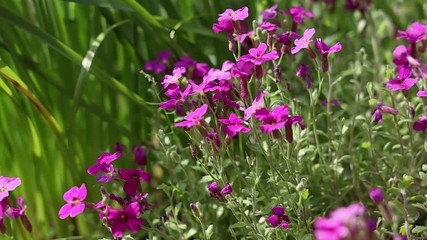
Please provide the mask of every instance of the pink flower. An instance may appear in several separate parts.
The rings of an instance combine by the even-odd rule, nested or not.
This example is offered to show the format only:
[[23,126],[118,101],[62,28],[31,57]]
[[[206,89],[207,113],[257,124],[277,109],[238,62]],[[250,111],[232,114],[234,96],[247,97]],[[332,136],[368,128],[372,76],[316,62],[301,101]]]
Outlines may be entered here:
[[140,169],[119,169],[118,172],[119,177],[125,181],[123,188],[123,189],[127,194],[131,196],[135,196],[136,193],[138,188],[140,188],[140,181],[142,180],[146,182],[146,183],[150,183],[151,179],[150,174]]
[[5,211],[5,215],[9,217],[10,218],[20,218],[25,228],[28,232],[31,232],[32,230],[32,226],[28,218],[25,213],[27,206],[23,204],[24,199],[21,195],[19,198],[18,196],[17,202],[18,208],[14,208],[10,207]]
[[268,33],[273,34],[275,33],[277,29],[277,25],[273,24],[269,22],[263,22],[259,27],[262,29],[267,31]]
[[16,177],[9,178],[9,177],[0,176],[0,201],[9,196],[9,191],[13,191],[15,189],[20,185],[21,185],[21,181],[20,178]]
[[253,101],[251,106],[247,108],[244,112],[244,119],[245,121],[249,119],[255,112],[263,107],[263,98],[269,93],[265,92],[260,92],[255,98],[255,100]]
[[398,30],[398,32],[399,36],[395,39],[403,39],[407,40],[410,43],[414,43],[422,41],[427,39],[427,25],[422,24],[419,22],[415,22],[410,25],[406,31]]
[[166,88],[170,85],[172,84],[176,84],[179,85],[179,79],[183,76],[182,74],[186,72],[186,69],[183,67],[175,67],[173,71],[173,75],[165,75],[164,79],[162,82],[162,83],[165,89]]
[[417,78],[410,78],[412,71],[411,67],[401,65],[397,67],[398,73],[397,77],[385,83],[385,84],[391,91],[404,90],[409,90],[414,85],[415,85],[418,80]]
[[312,78],[310,72],[310,67],[311,66],[302,64],[298,67],[297,71],[296,76],[303,78],[306,80],[306,86],[307,88],[311,88],[312,86]]
[[418,98],[419,97],[424,97],[422,98],[427,97],[427,91],[423,90],[419,90],[417,93]]
[[347,207],[342,207],[335,210],[331,213],[329,218],[323,217],[317,219],[314,224],[314,234],[316,240],[343,240],[347,239],[362,240],[369,240],[373,239],[373,232],[375,229],[375,220],[368,218],[366,211],[363,205],[359,203],[351,205]]
[[232,187],[229,183],[220,190],[217,182],[212,182],[212,183],[208,185],[208,189],[210,192],[210,197],[215,198],[220,201],[222,202],[226,201],[225,197],[223,196],[231,194],[233,189],[232,188]]
[[249,16],[248,7],[244,6],[246,7],[243,7],[234,11],[235,10],[230,9],[226,9],[223,13],[219,14],[218,22],[233,21],[240,21],[245,19]]
[[237,133],[241,132],[246,133],[250,131],[251,130],[243,125],[243,120],[239,119],[235,113],[231,113],[228,119],[219,119],[219,122],[223,123],[225,125],[224,132],[225,132],[227,136],[234,137]]
[[207,111],[208,106],[209,105],[205,104],[198,108],[192,112],[191,112],[184,117],[185,120],[181,122],[177,123],[175,123],[175,127],[184,127],[189,128],[193,126],[197,125],[204,119],[203,117],[204,115]]
[[290,7],[289,11],[281,11],[282,14],[287,15],[292,17],[294,23],[302,23],[304,22],[306,18],[311,18],[313,17],[313,13],[310,11],[305,11],[304,7],[300,6],[296,7]]
[[315,44],[315,46],[319,51],[322,55],[326,55],[326,56],[331,53],[335,53],[341,51],[342,47],[342,46],[339,41],[338,43],[337,43],[331,47],[330,47],[319,38],[317,38]]
[[275,4],[271,7],[266,9],[261,12],[262,18],[262,20],[263,22],[269,19],[275,19],[277,15],[277,11],[276,10],[278,6],[277,2],[276,4]]
[[166,69],[166,65],[168,61],[170,55],[170,51],[169,50],[165,50],[157,54],[157,59],[148,61],[145,64],[145,69],[149,71],[152,71],[157,74],[165,71]]
[[301,49],[305,49],[309,48],[309,43],[313,41],[311,39],[315,32],[315,29],[313,28],[309,28],[311,29],[306,29],[303,34],[303,37],[299,38],[294,41],[295,47],[294,46],[291,50],[291,53],[294,54],[298,53]]
[[143,220],[138,218],[138,216],[140,213],[140,208],[138,202],[133,202],[127,206],[124,210],[120,210],[109,208],[107,215],[107,222],[110,227],[114,237],[119,238],[123,236],[124,232],[128,229],[133,233],[137,233],[141,228]]
[[100,182],[107,182],[111,181],[114,171],[114,166],[110,163],[114,161],[117,159],[121,156],[121,152],[116,152],[112,154],[106,152],[101,154],[101,156],[97,159],[97,163],[93,165],[92,165],[87,169],[87,173],[91,175],[96,175],[99,171],[103,172],[102,174],[98,176],[97,181]]
[[260,65],[265,62],[275,60],[279,58],[279,57],[276,50],[273,50],[267,53],[266,54],[267,46],[265,43],[260,43],[258,47],[256,48],[252,48],[249,50],[249,54],[240,57],[240,60],[248,61],[251,62],[256,65]]
[[373,113],[374,121],[378,123],[382,121],[382,113],[386,113],[394,115],[397,115],[399,111],[393,108],[383,104],[384,103],[379,103],[377,108],[375,109]]
[[87,190],[85,184],[82,184],[80,188],[76,186],[73,187],[66,192],[64,193],[63,198],[67,203],[61,207],[61,208],[58,215],[60,219],[64,219],[68,217],[74,218],[75,217],[83,212],[85,208],[85,203],[83,202],[85,199],[87,195]]

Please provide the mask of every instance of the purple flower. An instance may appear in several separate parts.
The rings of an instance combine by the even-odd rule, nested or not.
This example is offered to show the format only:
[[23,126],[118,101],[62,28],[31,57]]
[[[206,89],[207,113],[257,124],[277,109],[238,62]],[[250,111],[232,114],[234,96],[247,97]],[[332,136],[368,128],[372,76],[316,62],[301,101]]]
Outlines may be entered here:
[[20,185],[21,185],[21,181],[20,178],[16,177],[9,178],[9,177],[0,176],[0,201],[9,196],[9,192],[14,190],[15,189]]
[[125,180],[124,184],[123,189],[127,194],[131,196],[131,197],[136,195],[137,189],[140,188],[140,181],[142,180],[146,182],[146,183],[150,183],[151,178],[149,173],[145,172],[144,170],[138,169],[120,169],[119,168],[118,173],[121,179]]
[[235,10],[230,9],[226,9],[223,13],[219,14],[218,22],[233,21],[240,21],[246,19],[249,15],[248,7],[244,6],[246,7],[243,7],[234,11]]
[[249,119],[255,112],[263,107],[263,98],[269,93],[265,92],[260,92],[255,98],[251,106],[247,108],[244,112],[244,119],[245,121]]
[[303,78],[306,80],[306,86],[307,88],[311,88],[312,86],[312,78],[310,72],[310,67],[311,66],[302,64],[298,67],[297,71],[296,76]]
[[[32,226],[28,218],[25,213],[27,206],[23,204],[24,199],[21,195],[19,198],[18,196],[17,202],[18,208],[14,208],[10,207],[5,211],[5,215],[10,218],[20,218],[24,226],[28,232],[31,232],[32,230]],[[1,208],[0,211],[1,213]]]
[[293,131],[290,125],[299,124],[302,130],[306,128],[302,122],[303,118],[302,116],[289,116],[289,111],[288,106],[282,105],[274,108],[272,112],[270,112],[265,108],[260,109],[255,112],[255,117],[259,120],[264,121],[260,128],[262,132],[268,134],[273,131],[273,138],[277,138],[281,136],[277,134],[279,133],[276,131],[282,128],[285,128],[286,132],[286,139],[289,143],[293,141]]
[[397,67],[398,73],[397,77],[385,83],[385,84],[391,91],[404,90],[409,90],[414,85],[415,85],[418,80],[417,78],[410,78],[412,71],[411,67],[401,65]]
[[373,113],[374,121],[378,123],[382,121],[382,113],[393,114],[391,115],[396,115],[398,114],[398,110],[389,106],[382,104],[384,103],[379,103],[377,107],[374,111]]
[[177,111],[179,110],[178,105],[180,103],[185,102],[187,96],[188,96],[192,93],[191,84],[188,84],[185,90],[182,93],[179,86],[175,84],[173,84],[169,86],[165,92],[165,95],[171,99],[168,100],[160,103],[160,107],[166,110],[171,110],[176,109]]
[[106,216],[108,225],[110,227],[114,237],[121,238],[126,230],[129,229],[132,233],[136,233],[140,231],[142,226],[143,220],[138,217],[140,213],[140,208],[138,202],[133,202],[124,209],[122,210],[114,209],[110,208]]
[[423,131],[427,130],[427,115],[425,115],[421,117],[415,122],[414,121],[413,128],[414,130],[423,132]]
[[240,92],[240,96],[243,100],[249,97],[248,81],[252,74],[252,70],[256,67],[255,66],[252,62],[248,62],[240,59],[234,66],[231,70],[231,75],[236,78],[239,78],[241,87]]
[[408,48],[407,47],[403,45],[398,45],[393,51],[393,64],[394,62],[397,66],[400,65],[407,65],[409,64],[408,57],[410,53]]
[[141,146],[135,146],[133,149],[134,154],[136,163],[140,166],[143,166],[147,164],[147,156],[145,148]]
[[228,184],[223,188],[220,190],[217,182],[212,182],[212,183],[208,185],[208,189],[210,192],[210,197],[215,198],[220,201],[222,202],[226,201],[225,197],[224,196],[232,193],[232,188],[230,184]]
[[334,45],[331,47],[330,47],[319,38],[317,38],[315,44],[315,46],[321,54],[322,56],[322,68],[323,72],[327,72],[329,68],[328,59],[329,58],[327,58],[330,53],[335,53],[341,51],[342,47],[340,43],[339,42]]
[[373,202],[377,204],[381,204],[384,200],[384,196],[382,191],[381,188],[375,187],[369,190],[369,196]]
[[427,25],[424,25],[419,22],[413,22],[406,31],[398,30],[398,32],[399,36],[395,39],[404,39],[408,41],[408,43],[414,43],[422,41],[427,39]]
[[145,65],[145,69],[149,71],[153,71],[156,74],[163,72],[166,70],[166,65],[169,59],[170,53],[170,51],[169,50],[165,50],[159,53],[158,52],[157,59],[155,60],[151,60],[146,62]]
[[260,65],[265,62],[275,60],[279,58],[279,57],[276,50],[273,50],[266,54],[267,46],[265,43],[260,43],[258,47],[249,49],[249,54],[240,57],[240,60],[248,61],[253,63],[255,65]]
[[300,36],[297,33],[293,32],[286,32],[278,35],[277,36],[277,40],[278,42],[288,46],[292,44],[293,41],[290,39],[294,39]]
[[263,22],[270,19],[275,19],[277,15],[277,11],[276,10],[278,6],[277,2],[276,4],[275,4],[271,7],[266,9],[261,12],[262,18],[262,20]]
[[289,11],[281,11],[282,14],[287,15],[292,17],[294,23],[303,23],[307,17],[308,19],[313,17],[313,13],[310,11],[305,11],[304,7],[300,6],[296,7],[290,7]]
[[312,42],[311,38],[312,38],[315,32],[315,29],[313,28],[309,28],[311,29],[306,29],[303,34],[303,37],[299,38],[294,41],[295,47],[294,46],[291,50],[291,54],[295,54],[299,52],[301,49],[305,49],[309,48],[309,43]]
[[267,220],[273,227],[276,227],[280,225],[282,228],[287,229],[289,228],[290,221],[289,216],[285,214],[285,209],[284,207],[279,205],[272,208],[273,215],[270,215]]
[[103,172],[102,174],[98,176],[97,181],[100,182],[107,182],[111,181],[114,171],[114,166],[110,163],[114,161],[117,159],[121,156],[121,152],[116,152],[112,154],[106,152],[101,154],[101,156],[97,159],[97,163],[91,166],[87,169],[87,173],[91,175],[96,175],[99,171]]
[[200,121],[204,120],[203,115],[207,112],[208,106],[209,105],[205,104],[198,108],[192,112],[191,112],[184,117],[185,120],[181,122],[177,123],[175,123],[175,127],[182,127],[189,128],[193,126],[197,125],[201,122]]
[[251,130],[243,125],[243,120],[239,119],[235,113],[231,113],[228,119],[219,119],[219,122],[223,123],[225,125],[224,132],[225,132],[227,136],[234,137],[237,133],[241,132],[246,133],[250,131]]
[[63,198],[67,203],[60,208],[58,215],[60,219],[64,219],[68,217],[74,218],[75,217],[83,212],[85,208],[85,203],[83,202],[85,199],[87,195],[87,190],[85,184],[82,184],[80,188],[76,186],[73,187],[66,192],[64,193]]
[[373,231],[375,230],[375,226],[376,225],[372,226],[372,220],[368,217],[365,209],[362,204],[358,203],[351,205],[347,207],[342,207],[335,210],[331,213],[329,218],[323,217],[317,219],[314,224],[314,233],[316,240],[343,240],[347,239],[364,240],[374,239],[373,236]]
[[273,34],[275,33],[277,29],[277,25],[273,24],[269,22],[263,22],[259,27],[262,29],[267,31],[268,33]]
[[183,67],[175,67],[173,71],[173,75],[165,75],[164,79],[162,82],[162,83],[165,89],[166,88],[170,85],[172,84],[176,84],[179,85],[179,79],[183,76],[182,74],[186,72],[186,69]]

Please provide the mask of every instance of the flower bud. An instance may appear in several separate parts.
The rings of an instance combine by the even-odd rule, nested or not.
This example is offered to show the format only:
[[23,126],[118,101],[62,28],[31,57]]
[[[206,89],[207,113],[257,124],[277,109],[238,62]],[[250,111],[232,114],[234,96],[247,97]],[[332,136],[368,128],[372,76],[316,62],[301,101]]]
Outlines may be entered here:
[[377,187],[372,188],[369,192],[369,196],[372,200],[373,201],[377,204],[379,204],[383,203],[384,199],[384,197],[383,193],[381,189]]

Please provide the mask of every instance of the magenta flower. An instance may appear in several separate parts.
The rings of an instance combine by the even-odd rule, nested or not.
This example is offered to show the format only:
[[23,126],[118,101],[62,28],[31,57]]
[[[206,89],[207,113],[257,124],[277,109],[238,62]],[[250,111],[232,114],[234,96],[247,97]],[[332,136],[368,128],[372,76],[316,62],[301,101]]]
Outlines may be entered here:
[[146,149],[144,147],[140,146],[135,146],[133,149],[134,154],[135,158],[135,162],[140,166],[143,166],[147,164],[147,158]]
[[378,123],[380,123],[382,120],[382,113],[393,114],[391,115],[396,115],[398,114],[398,110],[389,106],[382,104],[384,103],[379,103],[377,107],[373,112],[374,121]]
[[398,69],[398,73],[397,77],[385,83],[385,84],[391,91],[404,90],[409,90],[414,85],[415,85],[418,80],[417,78],[410,78],[411,74],[412,74],[412,70],[410,67],[401,65],[402,66],[398,66],[397,71]]
[[76,186],[73,187],[66,192],[64,193],[63,198],[67,203],[60,208],[58,215],[60,219],[64,219],[68,217],[74,218],[75,217],[83,212],[85,208],[85,203],[83,202],[85,199],[87,195],[87,189],[85,185],[86,184],[82,184],[80,188]]
[[108,225],[110,227],[114,237],[121,238],[126,230],[129,229],[132,233],[136,233],[140,231],[142,226],[143,220],[138,218],[140,212],[140,208],[138,202],[132,202],[123,210],[114,209],[110,208],[106,216]]
[[169,50],[165,50],[157,54],[157,59],[148,61],[145,64],[145,69],[149,71],[152,71],[156,74],[163,72],[166,70],[166,65],[169,59],[170,53],[170,51]]
[[285,213],[285,209],[284,207],[279,205],[272,208],[273,215],[270,215],[267,220],[273,227],[276,227],[280,225],[281,227],[285,229],[289,229],[290,220],[288,215],[286,214]]
[[394,62],[397,66],[400,65],[407,65],[409,64],[408,57],[410,53],[408,48],[407,47],[403,45],[398,45],[393,51],[393,64]]
[[240,57],[240,60],[243,60],[251,62],[255,65],[260,65],[265,62],[275,60],[279,58],[279,57],[276,50],[273,50],[267,53],[266,54],[267,46],[265,43],[260,43],[258,47],[256,48],[252,48],[249,50],[249,54]]
[[311,88],[312,86],[312,78],[310,72],[310,67],[311,66],[302,64],[298,67],[297,71],[296,76],[303,78],[306,80],[306,86],[307,88]]
[[110,164],[121,156],[121,152],[116,152],[112,154],[106,152],[101,154],[101,156],[97,159],[97,163],[91,166],[87,169],[87,173],[93,176],[94,175],[101,171],[103,173],[102,174],[98,176],[97,181],[100,182],[107,182],[111,181],[114,172],[114,168],[112,164]]
[[275,19],[277,15],[277,10],[276,12],[278,5],[277,3],[275,4],[271,7],[266,9],[261,12],[262,18],[262,20],[263,22],[270,19]]
[[248,7],[244,6],[246,7],[243,7],[234,11],[235,10],[230,9],[226,9],[223,13],[219,14],[218,22],[233,21],[240,21],[246,19],[249,15]]
[[182,93],[178,85],[174,84],[173,84],[169,86],[165,92],[165,95],[171,99],[168,100],[160,103],[160,107],[166,110],[173,110],[175,109],[178,113],[180,110],[179,105],[177,104],[185,102],[186,99],[192,92],[191,84],[188,84],[185,90]]
[[299,38],[294,41],[295,47],[294,46],[291,50],[291,54],[295,54],[299,52],[302,49],[308,49],[309,47],[309,43],[312,42],[311,38],[312,38],[315,32],[315,29],[313,28],[309,28],[311,29],[306,29],[303,34],[303,37]]
[[269,93],[265,92],[260,92],[255,98],[251,106],[247,108],[244,112],[244,119],[245,121],[249,119],[255,112],[263,107],[263,98]]
[[256,67],[255,66],[252,62],[248,62],[244,60],[239,60],[234,66],[231,70],[231,75],[236,78],[239,78],[241,87],[240,90],[240,98],[245,99],[249,97],[248,81],[252,74],[252,70]]
[[423,90],[419,90],[417,93],[418,98],[419,97],[424,97],[422,98],[427,97],[427,91]]
[[266,30],[269,34],[273,34],[275,33],[277,29],[277,25],[273,24],[269,22],[264,22],[258,27],[261,29]]
[[16,177],[9,178],[9,177],[0,176],[0,201],[9,196],[9,192],[15,190],[20,184],[21,186],[21,182],[20,178]]
[[381,204],[384,200],[384,196],[382,191],[381,188],[375,187],[369,190],[369,196],[373,202],[377,204]]
[[330,53],[335,53],[341,51],[342,47],[340,43],[339,42],[334,45],[331,47],[330,47],[319,38],[317,38],[315,43],[315,47],[318,49],[321,54],[322,58],[322,68],[323,72],[327,72],[329,68],[328,59],[329,58],[327,58]]
[[282,14],[287,15],[292,17],[294,23],[302,23],[306,20],[304,19],[309,19],[313,17],[313,13],[310,11],[305,11],[304,7],[303,6],[293,7],[294,6],[290,7],[289,11],[281,11]]
[[228,119],[219,119],[219,122],[223,123],[225,126],[224,131],[228,137],[234,137],[237,133],[241,132],[246,133],[250,131],[251,130],[243,125],[243,120],[240,119],[235,113],[231,113]]
[[414,121],[413,128],[414,130],[418,131],[423,132],[427,130],[427,115],[425,115],[421,117],[415,122]]
[[119,169],[118,172],[119,177],[125,181],[123,188],[123,189],[127,194],[134,197],[137,191],[139,187],[140,189],[140,181],[142,180],[146,182],[146,183],[150,183],[151,179],[150,174],[140,169]]
[[199,124],[200,122],[200,121],[204,120],[203,116],[207,111],[208,106],[209,105],[205,104],[198,108],[192,112],[191,112],[184,117],[185,120],[181,122],[177,123],[175,123],[174,127],[182,127],[189,128]]
[[[18,196],[17,202],[18,208],[14,208],[10,207],[5,211],[5,215],[10,218],[20,218],[25,228],[28,232],[32,232],[32,226],[28,218],[25,213],[27,206],[23,204],[24,199],[21,195],[19,198]],[[0,210],[1,212],[1,208]]]
[[220,201],[222,202],[226,201],[225,197],[224,196],[232,193],[232,187],[229,183],[220,190],[217,182],[212,182],[212,183],[208,185],[208,189],[210,192],[210,196],[211,198],[215,198]]
[[179,79],[182,78],[184,72],[185,74],[186,70],[184,67],[175,67],[173,71],[173,75],[165,75],[164,79],[162,82],[162,83],[165,89],[166,88],[171,84],[175,84],[179,85]]
[[395,39],[404,39],[408,41],[408,43],[414,43],[422,41],[427,39],[427,25],[422,24],[419,22],[415,22],[410,25],[406,31],[398,30],[398,31],[399,36]]
[[317,219],[314,224],[314,233],[316,240],[343,240],[347,239],[362,240],[373,240],[374,236],[373,233],[375,229],[375,220],[368,218],[367,213],[363,205],[359,203],[351,205],[347,207],[342,207],[335,210],[331,213],[329,218],[323,217]]

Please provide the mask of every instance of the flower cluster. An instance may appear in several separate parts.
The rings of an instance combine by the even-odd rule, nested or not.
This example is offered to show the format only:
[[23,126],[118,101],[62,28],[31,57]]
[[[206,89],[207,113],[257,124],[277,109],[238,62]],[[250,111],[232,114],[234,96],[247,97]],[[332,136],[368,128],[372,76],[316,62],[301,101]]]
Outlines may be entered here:
[[4,234],[7,230],[3,222],[4,218],[14,219],[16,218],[20,218],[26,230],[30,232],[32,231],[32,226],[28,218],[25,213],[27,206],[23,204],[24,198],[21,196],[17,198],[17,208],[13,207],[11,203],[9,198],[10,192],[14,190],[21,185],[21,180],[17,177],[10,177],[0,176],[0,232]]
[[285,229],[289,229],[290,220],[288,215],[286,214],[285,213],[285,209],[284,207],[279,205],[272,208],[272,213],[274,213],[267,218],[268,222],[274,227],[280,226]]
[[[413,107],[410,91],[416,87],[418,88],[416,96],[422,98],[427,97],[426,92],[424,88],[427,77],[427,67],[418,56],[425,52],[427,44],[427,26],[418,22],[413,22],[406,31],[399,30],[398,33],[397,39],[402,39],[406,41],[408,45],[398,45],[393,51],[393,62],[396,66],[396,76],[392,79],[385,83],[385,86],[392,91],[401,91],[408,101],[410,107],[408,108],[409,116],[413,118],[415,114]],[[381,119],[380,112],[386,112],[395,115],[399,112],[396,110],[390,107],[380,104],[378,108],[374,112],[374,120],[378,123]],[[427,115],[422,115],[413,124],[413,129],[416,131],[423,131],[427,130]]]
[[[101,186],[102,200],[96,203],[89,202],[85,201],[87,194],[87,187],[83,183],[80,187],[74,186],[64,193],[63,198],[66,203],[60,209],[58,215],[61,220],[69,217],[73,218],[83,213],[85,209],[99,210],[100,220],[106,220],[108,226],[111,230],[113,237],[118,238],[122,237],[127,229],[134,233],[140,231],[143,221],[140,217],[151,205],[146,201],[148,194],[142,192],[141,181],[150,183],[150,174],[140,168],[130,169],[119,168],[117,171],[114,167],[113,162],[120,158],[124,153],[124,147],[120,145],[116,144],[116,148],[117,152],[113,153],[106,152],[101,154],[94,165],[88,166],[87,173],[93,176],[98,174],[97,181],[101,183],[107,183],[113,180],[123,182],[122,189],[126,196],[124,198],[117,194],[113,193],[108,193],[104,187]],[[146,148],[137,145],[133,150],[135,162],[141,167],[147,164]],[[121,208],[116,208],[117,205]]]

